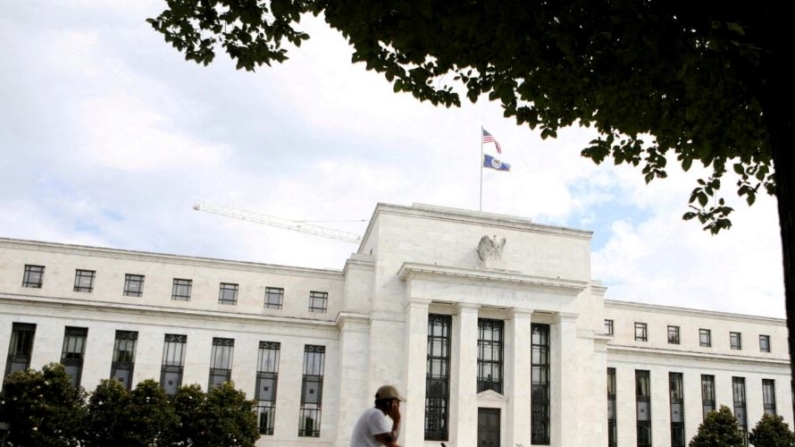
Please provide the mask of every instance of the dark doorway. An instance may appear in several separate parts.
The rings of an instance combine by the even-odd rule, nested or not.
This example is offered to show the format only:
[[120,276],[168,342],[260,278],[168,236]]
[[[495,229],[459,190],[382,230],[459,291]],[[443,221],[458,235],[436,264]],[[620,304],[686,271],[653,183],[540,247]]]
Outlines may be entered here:
[[500,409],[482,408],[478,408],[478,447],[500,447]]

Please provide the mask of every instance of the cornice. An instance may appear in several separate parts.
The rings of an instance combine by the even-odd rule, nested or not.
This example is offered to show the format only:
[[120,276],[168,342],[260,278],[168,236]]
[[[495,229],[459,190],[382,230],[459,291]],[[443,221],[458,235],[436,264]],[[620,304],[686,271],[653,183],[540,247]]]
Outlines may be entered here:
[[373,270],[375,264],[374,259],[372,255],[368,255],[356,253],[353,253],[346,261],[342,271],[342,276],[346,277],[350,269],[354,268],[367,269]]
[[611,336],[603,334],[594,333],[592,339],[596,342],[606,345],[611,341],[613,340],[613,336]]
[[130,260],[144,262],[158,262],[172,264],[216,268],[222,267],[226,269],[248,271],[272,274],[282,274],[298,276],[304,276],[325,277],[329,279],[342,280],[342,270],[321,269],[241,261],[236,261],[213,258],[146,252],[140,251],[57,243],[4,238],[0,238],[0,249],[4,248],[82,256],[93,256],[113,259]]
[[601,282],[596,281],[592,281],[590,285],[590,287],[594,295],[597,295],[602,297],[605,295],[607,291],[607,287],[601,284]]
[[459,280],[463,279],[478,282],[500,283],[530,289],[543,289],[571,295],[575,295],[581,292],[588,286],[588,282],[555,278],[539,277],[510,272],[490,270],[471,269],[454,267],[449,267],[409,262],[402,265],[398,272],[398,277],[403,281],[416,278],[442,278]]
[[288,326],[299,326],[326,329],[336,331],[336,321],[291,317],[281,317],[219,311],[213,311],[135,304],[101,301],[90,301],[0,293],[0,304],[13,305],[29,309],[33,307],[66,307],[80,311],[93,311],[101,313],[111,312],[139,316],[151,316],[197,320],[213,321],[222,320],[242,323],[277,324]]
[[733,321],[744,320],[749,322],[769,324],[774,324],[782,326],[786,326],[786,319],[769,317],[748,315],[706,310],[685,308],[680,307],[622,301],[604,299],[605,309],[611,308],[634,311],[661,312],[670,313],[687,316],[696,316],[706,318]]
[[789,367],[789,360],[785,359],[766,358],[723,354],[715,353],[705,353],[693,351],[687,351],[652,348],[641,348],[632,346],[607,344],[607,350],[608,354],[619,354],[641,355],[671,359],[685,359],[707,361],[713,361],[761,365],[784,366]]

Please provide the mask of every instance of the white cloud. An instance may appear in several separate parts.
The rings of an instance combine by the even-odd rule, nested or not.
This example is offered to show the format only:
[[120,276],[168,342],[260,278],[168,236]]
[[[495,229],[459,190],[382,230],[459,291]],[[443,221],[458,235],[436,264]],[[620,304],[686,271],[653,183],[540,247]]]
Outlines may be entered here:
[[783,277],[775,201],[766,197],[751,208],[739,206],[733,216],[734,228],[715,236],[701,230],[697,223],[681,221],[682,210],[675,207],[657,207],[650,219],[634,226],[624,222],[614,223],[609,241],[603,249],[593,254],[594,277],[604,280],[609,287],[608,297],[616,299],[774,316],[783,317]]
[[82,100],[78,108],[79,121],[83,123],[84,141],[78,148],[78,154],[91,169],[110,169],[132,171],[165,171],[173,169],[185,169],[198,168],[202,169],[221,168],[222,164],[230,155],[231,149],[224,145],[199,140],[179,131],[169,117],[138,98],[126,94],[116,95],[106,95],[100,98]]
[[85,31],[66,30],[50,35],[50,49],[48,59],[54,71],[58,71],[59,75],[87,79],[96,79],[100,73],[97,68],[96,51],[99,39],[96,31]]

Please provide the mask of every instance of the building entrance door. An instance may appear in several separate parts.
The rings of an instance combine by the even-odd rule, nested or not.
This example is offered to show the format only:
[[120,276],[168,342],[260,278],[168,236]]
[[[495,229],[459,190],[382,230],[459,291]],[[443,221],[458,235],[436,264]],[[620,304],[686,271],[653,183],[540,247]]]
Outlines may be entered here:
[[478,408],[478,440],[477,447],[500,447],[500,409],[484,408]]

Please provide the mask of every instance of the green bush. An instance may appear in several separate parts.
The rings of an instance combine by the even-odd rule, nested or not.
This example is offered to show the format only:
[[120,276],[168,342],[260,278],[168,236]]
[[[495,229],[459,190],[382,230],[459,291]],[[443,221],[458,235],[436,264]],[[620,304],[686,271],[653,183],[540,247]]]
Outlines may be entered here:
[[749,440],[755,447],[795,447],[795,435],[784,421],[782,416],[772,416],[765,413],[762,418],[750,433]]
[[722,405],[719,410],[708,413],[704,421],[699,427],[698,432],[694,438],[690,441],[689,447],[744,447],[745,443],[736,418],[728,407]]
[[193,447],[253,447],[256,441],[260,436],[256,416],[254,412],[255,402],[246,399],[245,393],[235,389],[234,383],[228,382],[213,388],[205,394],[200,391],[197,386],[187,387],[182,387],[174,398],[175,411],[180,417],[182,423],[179,439],[191,439]]
[[8,441],[11,445],[46,447],[71,447],[80,445],[80,430],[86,410],[85,403],[85,393],[82,388],[73,386],[62,364],[53,363],[43,367],[41,371],[31,370],[16,372],[6,377],[0,397],[0,420],[9,423]]
[[146,380],[139,383],[133,391],[129,391],[118,381],[110,379],[101,382],[92,394],[88,406],[88,412],[84,425],[84,438],[86,447],[146,447],[162,445],[160,439],[165,438],[176,425],[177,420],[169,401],[159,384],[153,380]]
[[197,385],[181,386],[175,396],[167,397],[158,382],[151,380],[141,381],[132,392],[115,380],[102,380],[86,402],[86,394],[82,388],[73,386],[62,364],[49,364],[40,371],[30,370],[9,375],[0,394],[0,420],[9,423],[8,445],[32,447],[253,447],[259,436],[254,402],[246,399],[245,393],[236,389],[231,382],[215,387],[206,393]]

